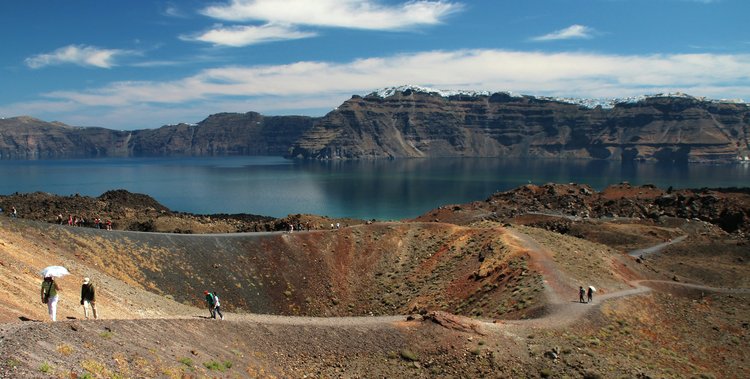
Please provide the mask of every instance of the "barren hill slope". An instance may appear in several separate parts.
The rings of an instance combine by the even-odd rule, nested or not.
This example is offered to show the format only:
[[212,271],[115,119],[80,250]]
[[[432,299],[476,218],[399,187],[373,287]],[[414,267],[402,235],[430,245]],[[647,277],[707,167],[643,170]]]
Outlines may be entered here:
[[[749,277],[745,244],[718,228],[708,228],[705,223],[590,220],[584,222],[556,216],[557,221],[570,221],[565,235],[538,227],[558,224],[548,216],[530,214],[527,219],[516,218],[504,225],[472,216],[466,226],[435,222],[379,223],[312,232],[193,235],[145,233],[76,228],[20,219],[0,218],[0,377],[286,377],[408,378],[495,377],[747,377],[750,298],[741,278]],[[57,324],[46,322],[45,306],[39,303],[39,269],[52,264],[66,265],[73,274],[59,280],[63,288]],[[83,276],[90,276],[98,286],[101,321],[83,320],[77,294]],[[622,247],[645,247],[683,233],[688,239],[638,263]],[[204,288],[219,292],[227,320],[208,320],[201,300]],[[701,273],[732,271],[735,279],[717,283],[724,288],[705,287]],[[593,284],[599,287],[592,304],[577,303],[576,287]],[[690,262],[683,266],[669,260],[672,247]],[[627,242],[614,238],[617,231],[631,231]],[[710,246],[724,254],[708,253]],[[466,204],[456,213],[469,212]],[[360,316],[317,318],[308,316]]]

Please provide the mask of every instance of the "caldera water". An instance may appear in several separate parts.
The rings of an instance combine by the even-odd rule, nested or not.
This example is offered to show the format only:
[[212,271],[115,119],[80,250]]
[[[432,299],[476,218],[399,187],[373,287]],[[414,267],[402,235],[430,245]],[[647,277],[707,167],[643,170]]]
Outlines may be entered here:
[[321,162],[288,160],[280,157],[244,156],[240,157],[182,158],[126,158],[18,161],[0,161],[0,194],[25,193],[40,191],[54,194],[98,196],[109,190],[120,189],[149,195],[172,210],[202,214],[229,213],[247,213],[277,217],[301,213],[366,219],[391,220],[415,217],[441,205],[456,204],[485,199],[495,192],[508,190],[525,184],[564,183],[586,183],[599,190],[609,185],[626,181],[634,185],[651,184],[664,188],[747,187],[750,183],[750,165],[657,164],[653,163],[573,160],[467,158],[382,160]]

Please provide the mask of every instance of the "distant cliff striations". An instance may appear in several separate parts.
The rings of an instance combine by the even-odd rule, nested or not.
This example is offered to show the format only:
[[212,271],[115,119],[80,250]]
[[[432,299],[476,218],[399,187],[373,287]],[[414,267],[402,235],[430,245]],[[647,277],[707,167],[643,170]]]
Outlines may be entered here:
[[523,157],[698,162],[735,162],[750,155],[750,107],[744,103],[705,100],[680,94],[654,96],[600,103],[589,101],[518,96],[507,93],[445,93],[417,87],[399,87],[361,97],[355,96],[324,117],[284,116],[267,117],[253,112],[243,114],[225,113],[212,115],[195,125],[181,124],[146,130],[118,131],[94,127],[75,127],[24,117],[0,119],[0,159],[32,159],[151,156],[283,155],[292,158],[315,159],[365,159],[431,157]]
[[291,156],[320,159],[343,158],[464,157],[499,157],[585,158],[619,160],[729,162],[748,155],[748,138],[750,134],[750,109],[747,104],[707,101],[683,95],[645,97],[637,101],[615,103],[611,108],[599,106],[589,107],[560,100],[511,95],[507,93],[481,94],[443,94],[406,88],[383,95],[374,93],[364,97],[355,96],[324,117],[294,145]]

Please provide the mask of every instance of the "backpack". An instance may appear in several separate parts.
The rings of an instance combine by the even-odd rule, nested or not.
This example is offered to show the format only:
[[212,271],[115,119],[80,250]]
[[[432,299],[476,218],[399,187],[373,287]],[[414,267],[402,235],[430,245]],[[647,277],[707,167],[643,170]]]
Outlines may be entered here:
[[49,296],[51,291],[51,285],[53,284],[50,284],[44,291],[42,299],[43,304],[47,304],[49,300]]

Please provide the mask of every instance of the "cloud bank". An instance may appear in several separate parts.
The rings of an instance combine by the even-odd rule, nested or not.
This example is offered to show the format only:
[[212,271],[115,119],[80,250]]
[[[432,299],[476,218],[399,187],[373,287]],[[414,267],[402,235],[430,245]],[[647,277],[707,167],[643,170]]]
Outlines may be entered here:
[[[611,55],[574,52],[552,53],[484,49],[480,50],[430,51],[353,60],[348,62],[303,61],[290,64],[258,66],[230,66],[202,70],[194,75],[170,81],[115,82],[103,87],[79,91],[60,91],[43,94],[44,100],[37,103],[13,104],[0,108],[0,113],[19,114],[18,110],[41,116],[57,110],[55,119],[64,119],[63,115],[81,110],[99,110],[98,119],[83,124],[88,125],[108,125],[109,115],[124,115],[114,123],[121,125],[128,122],[128,110],[140,109],[148,114],[138,115],[153,122],[197,121],[212,113],[257,111],[268,114],[320,114],[337,106],[353,94],[363,95],[382,87],[412,84],[444,89],[503,91],[534,95],[597,98],[619,97],[666,92],[680,92],[712,98],[750,98],[750,54],[725,55],[702,54]],[[195,115],[196,120],[164,119],[166,114]]]
[[418,0],[395,5],[383,5],[374,0],[243,0],[233,0],[227,5],[216,5],[207,7],[200,12],[205,15],[220,20],[237,22],[256,21],[263,21],[271,23],[377,30],[402,29],[420,25],[430,25],[440,23],[443,18],[462,9],[462,4],[443,0],[435,1]]
[[447,16],[462,9],[463,4],[442,0],[436,1],[418,0],[395,5],[383,5],[375,0],[233,0],[227,4],[208,6],[199,12],[204,15],[225,22],[248,23],[261,21],[260,25],[247,25],[219,26],[203,32],[192,35],[184,35],[179,38],[188,41],[196,41],[212,43],[216,46],[243,47],[260,43],[315,37],[319,33],[301,30],[300,26],[311,28],[342,28],[387,31],[395,31],[404,30],[420,26],[438,24]]
[[285,40],[289,40],[307,38],[316,36],[317,34],[313,32],[306,32],[300,31],[293,27],[285,25],[271,24],[267,24],[259,26],[241,26],[219,27],[194,36],[180,36],[182,40],[207,42],[216,45],[235,47],[240,47],[262,43]]

